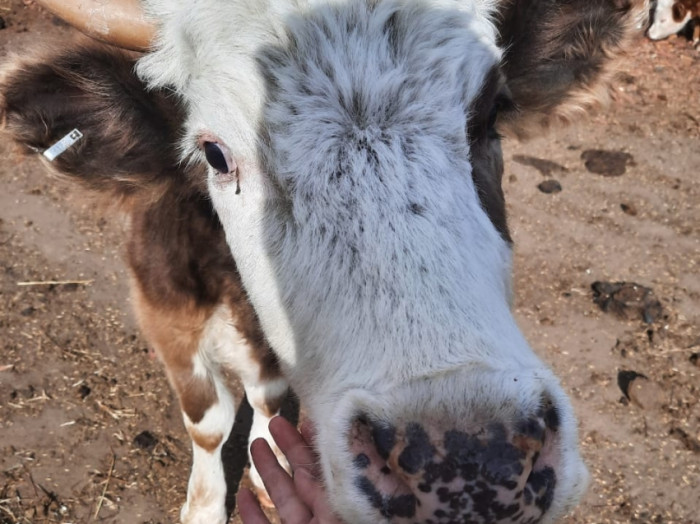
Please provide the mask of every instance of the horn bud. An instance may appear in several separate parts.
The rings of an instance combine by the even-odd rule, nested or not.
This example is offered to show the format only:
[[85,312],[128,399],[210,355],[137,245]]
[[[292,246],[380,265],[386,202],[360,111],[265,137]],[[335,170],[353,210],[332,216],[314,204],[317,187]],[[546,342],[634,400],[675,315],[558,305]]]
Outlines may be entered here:
[[82,32],[94,38],[122,48],[140,51],[147,50],[155,34],[155,28],[152,23],[146,20],[145,14],[138,0],[36,0],[44,7],[55,15]]

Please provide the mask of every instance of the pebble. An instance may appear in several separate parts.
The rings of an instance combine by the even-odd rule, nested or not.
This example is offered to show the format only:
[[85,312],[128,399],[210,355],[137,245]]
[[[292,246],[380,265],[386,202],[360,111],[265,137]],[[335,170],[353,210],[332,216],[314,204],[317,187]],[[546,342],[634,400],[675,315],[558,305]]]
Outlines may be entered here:
[[633,204],[627,203],[621,203],[620,206],[621,210],[626,214],[631,216],[635,216],[639,213],[638,212],[636,208]]
[[632,382],[639,378],[643,379],[647,379],[646,376],[635,371],[627,370],[619,370],[618,373],[617,380],[618,386],[622,392],[629,401],[630,398],[629,393],[629,389]]
[[79,389],[78,392],[80,396],[81,399],[85,399],[91,392],[91,388],[85,384],[82,384]]
[[150,450],[154,448],[158,441],[158,439],[149,431],[145,430],[140,433],[135,437],[134,436],[133,442],[138,448],[146,450]]
[[558,193],[562,191],[562,187],[560,183],[556,180],[552,179],[549,179],[542,182],[537,186],[540,191],[547,194],[551,194]]
[[659,385],[649,379],[638,377],[630,383],[628,390],[628,395],[631,402],[644,410],[653,411],[659,411],[666,402],[666,395]]

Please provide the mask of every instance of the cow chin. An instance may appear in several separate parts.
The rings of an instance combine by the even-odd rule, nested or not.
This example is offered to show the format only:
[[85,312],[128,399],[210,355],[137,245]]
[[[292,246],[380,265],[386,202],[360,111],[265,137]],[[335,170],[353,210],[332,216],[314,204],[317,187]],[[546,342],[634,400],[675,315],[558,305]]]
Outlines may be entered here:
[[416,380],[382,391],[354,390],[344,394],[333,410],[335,415],[317,424],[322,466],[327,487],[338,514],[348,523],[541,523],[553,522],[577,503],[587,486],[588,474],[578,452],[576,424],[568,401],[553,376],[546,370],[499,371],[469,368]]

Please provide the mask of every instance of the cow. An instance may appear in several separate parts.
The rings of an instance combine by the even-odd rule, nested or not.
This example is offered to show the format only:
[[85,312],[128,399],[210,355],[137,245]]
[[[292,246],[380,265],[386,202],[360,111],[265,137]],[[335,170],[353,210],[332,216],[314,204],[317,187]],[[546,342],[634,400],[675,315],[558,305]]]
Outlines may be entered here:
[[576,417],[559,381],[528,345],[511,314],[511,240],[502,188],[501,134],[522,135],[577,116],[593,106],[614,72],[614,64],[649,12],[646,0],[361,0],[295,1],[145,0],[144,5],[154,38],[140,57],[104,47],[71,48],[19,59],[5,71],[0,87],[6,132],[27,150],[54,153],[65,134],[78,142],[50,162],[54,170],[123,202],[132,220],[127,254],[137,315],[147,339],[156,347],[179,399],[193,446],[193,467],[181,521],[210,524],[227,522],[221,447],[230,432],[235,410],[220,369],[234,369],[258,407],[258,436],[288,385],[296,392],[314,425],[322,479],[337,515],[347,523],[552,523],[574,507],[585,491],[589,475],[579,453]]
[[658,0],[653,12],[653,21],[647,33],[650,39],[655,40],[661,40],[666,38],[683,30],[691,21],[695,20],[696,24],[693,30],[693,34],[692,38],[694,46],[700,45],[700,11],[700,0]]

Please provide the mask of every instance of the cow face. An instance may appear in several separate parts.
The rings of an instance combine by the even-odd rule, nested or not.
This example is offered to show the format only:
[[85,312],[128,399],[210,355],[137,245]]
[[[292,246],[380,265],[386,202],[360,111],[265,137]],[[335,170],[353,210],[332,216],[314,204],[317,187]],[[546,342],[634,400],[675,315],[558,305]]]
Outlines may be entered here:
[[590,0],[551,2],[351,1],[299,8],[278,1],[267,4],[200,2],[193,12],[185,2],[154,0],[149,7],[161,25],[154,51],[139,62],[139,74],[154,86],[170,86],[184,99],[188,113],[183,149],[186,157],[209,164],[208,188],[252,303],[285,372],[317,426],[320,461],[332,504],[346,522],[552,522],[579,500],[588,478],[580,458],[572,409],[555,377],[526,344],[510,312],[510,245],[500,181],[503,172],[499,130],[518,132],[562,118],[587,106],[591,89],[606,78],[607,64],[646,11],[644,2]]
[[653,40],[661,40],[681,31],[691,19],[691,12],[687,9],[683,3],[677,0],[659,0],[654,11],[653,22],[649,29],[647,35]]

